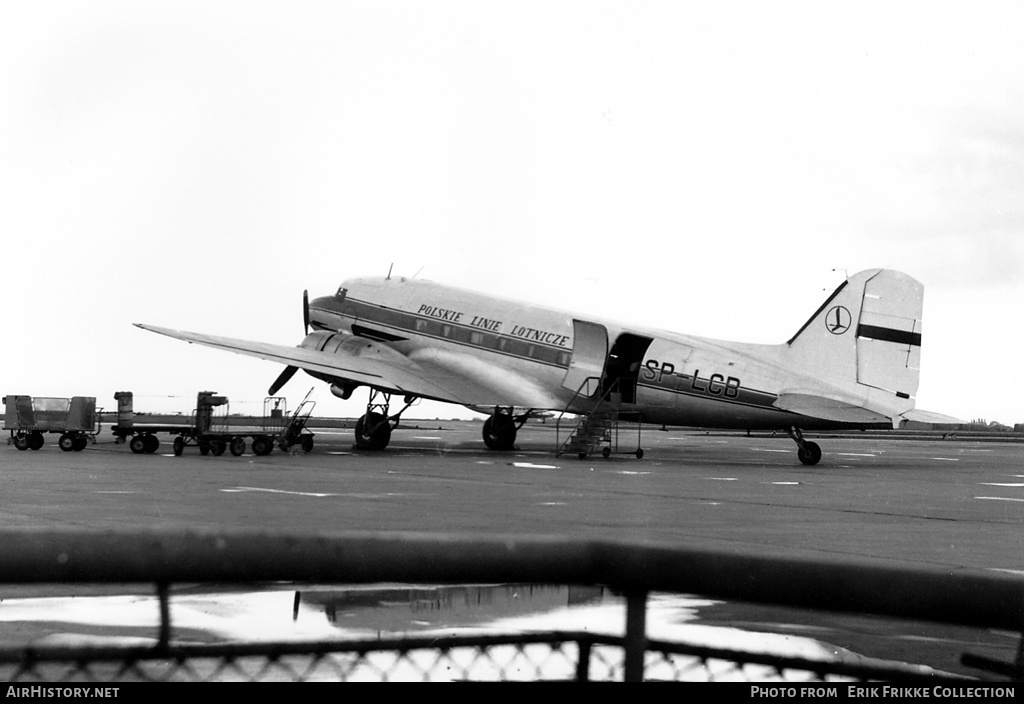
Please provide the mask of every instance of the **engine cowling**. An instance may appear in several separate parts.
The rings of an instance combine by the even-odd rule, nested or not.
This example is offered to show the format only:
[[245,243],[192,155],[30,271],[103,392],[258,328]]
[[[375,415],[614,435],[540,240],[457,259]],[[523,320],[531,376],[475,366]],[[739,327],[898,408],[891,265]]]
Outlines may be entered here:
[[359,385],[354,383],[336,383],[338,382],[330,384],[330,390],[333,395],[347,401],[354,391]]

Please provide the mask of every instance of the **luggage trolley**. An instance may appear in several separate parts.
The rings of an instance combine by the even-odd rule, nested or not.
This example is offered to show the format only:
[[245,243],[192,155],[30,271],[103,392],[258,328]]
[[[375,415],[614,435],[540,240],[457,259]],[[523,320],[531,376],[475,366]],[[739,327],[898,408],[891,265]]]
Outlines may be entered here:
[[198,392],[196,406],[188,424],[162,424],[136,423],[131,392],[119,392],[114,395],[119,404],[118,423],[111,429],[120,443],[128,439],[131,450],[139,455],[155,453],[160,444],[156,434],[164,432],[175,435],[173,442],[173,455],[180,456],[186,446],[197,445],[202,455],[221,456],[228,450],[236,457],[245,453],[247,438],[251,438],[252,452],[257,455],[266,455],[272,452],[276,444],[285,452],[295,445],[308,453],[313,448],[313,435],[305,426],[315,402],[308,401],[309,394],[293,415],[287,416],[286,399],[282,397],[267,397],[264,402],[264,414],[259,427],[231,427],[229,423],[228,399],[211,391]]
[[9,444],[13,444],[18,450],[39,450],[44,444],[44,433],[61,433],[58,444],[62,451],[82,451],[90,441],[95,443],[95,437],[100,431],[100,417],[97,412],[95,397],[84,397],[78,396],[70,398],[35,397],[26,395],[8,395],[3,398],[5,406],[4,428],[10,431]]

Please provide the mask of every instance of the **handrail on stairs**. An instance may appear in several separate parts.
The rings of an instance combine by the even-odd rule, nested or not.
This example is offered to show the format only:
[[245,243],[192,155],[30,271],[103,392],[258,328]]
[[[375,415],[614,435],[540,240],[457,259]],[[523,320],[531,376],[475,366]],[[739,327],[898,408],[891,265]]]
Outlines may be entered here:
[[[614,379],[607,389],[600,389],[602,378],[595,376],[588,376],[581,384],[572,398],[561,412],[556,420],[556,456],[563,454],[569,444],[573,439],[578,429],[587,423],[590,416],[611,399],[612,395],[618,391],[620,379]],[[565,441],[561,441],[561,423],[564,416],[580,397],[590,398],[582,393],[585,388],[589,389],[592,381],[599,383],[599,390],[598,395],[591,408],[586,413],[582,414],[582,419],[578,420]]]

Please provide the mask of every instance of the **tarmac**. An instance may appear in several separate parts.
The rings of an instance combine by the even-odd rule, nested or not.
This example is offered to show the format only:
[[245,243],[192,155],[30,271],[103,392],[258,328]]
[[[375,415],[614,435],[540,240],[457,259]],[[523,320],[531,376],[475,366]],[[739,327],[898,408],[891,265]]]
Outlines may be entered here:
[[[82,452],[61,452],[53,435],[39,452],[0,446],[1,529],[66,528],[107,531],[253,529],[290,532],[401,531],[482,535],[534,535],[658,542],[688,547],[820,560],[865,560],[881,564],[1024,575],[1024,444],[935,436],[919,440],[881,434],[811,436],[824,450],[820,464],[808,468],[797,461],[795,444],[788,437],[675,429],[622,430],[618,454],[605,457],[556,456],[555,424],[530,423],[520,430],[515,452],[490,452],[483,447],[480,422],[420,421],[395,429],[389,448],[377,453],[354,450],[351,429],[317,429],[312,452],[202,456],[194,445],[174,457],[168,434],[155,454],[135,454],[103,433]],[[965,639],[982,651],[1010,660],[1019,638],[1011,633],[967,634],[960,630],[891,626],[867,626],[853,616],[830,620],[827,640],[852,648],[881,648],[890,655],[924,647],[951,669]],[[820,615],[732,604],[707,609],[706,623],[774,625],[779,632],[809,632],[825,628]],[[633,456],[638,445],[644,449],[643,460]]]

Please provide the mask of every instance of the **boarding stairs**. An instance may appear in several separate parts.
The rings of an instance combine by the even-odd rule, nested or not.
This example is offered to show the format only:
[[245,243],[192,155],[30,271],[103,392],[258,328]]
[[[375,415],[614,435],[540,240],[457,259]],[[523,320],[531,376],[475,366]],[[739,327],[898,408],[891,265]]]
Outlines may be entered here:
[[601,389],[590,410],[577,416],[576,423],[565,440],[561,441],[563,418],[581,399],[587,399],[586,393],[598,379],[591,377],[583,382],[556,422],[556,457],[565,454],[576,454],[581,460],[599,451],[606,458],[615,453],[635,454],[638,459],[644,455],[640,445],[640,434],[641,424],[637,421],[637,446],[633,449],[620,451],[620,425],[622,421],[640,420],[635,404],[623,403],[618,379]]

